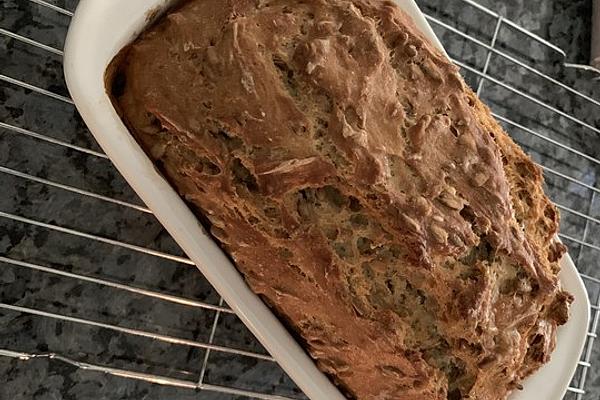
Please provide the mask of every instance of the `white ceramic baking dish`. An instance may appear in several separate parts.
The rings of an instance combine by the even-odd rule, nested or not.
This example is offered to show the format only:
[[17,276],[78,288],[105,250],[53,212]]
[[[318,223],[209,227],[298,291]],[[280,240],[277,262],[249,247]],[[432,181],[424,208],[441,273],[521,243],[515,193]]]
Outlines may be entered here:
[[[74,16],[67,36],[64,59],[66,80],[73,99],[81,115],[98,142],[120,172],[210,282],[302,390],[313,400],[340,400],[345,398],[316,367],[314,363],[261,300],[251,292],[234,266],[203,229],[195,216],[160,174],[130,134],[115,111],[105,91],[104,76],[106,67],[119,50],[135,38],[149,23],[151,18],[172,4],[174,0],[81,0]],[[575,295],[576,301],[573,305],[569,322],[559,330],[556,349],[551,362],[524,383],[524,390],[514,394],[510,400],[558,400],[562,398],[576,367],[585,341],[589,317],[589,305],[585,288],[570,258],[566,255],[562,262],[561,278],[563,286]],[[398,4],[407,12],[430,40],[442,49],[443,48],[413,0],[398,0]]]

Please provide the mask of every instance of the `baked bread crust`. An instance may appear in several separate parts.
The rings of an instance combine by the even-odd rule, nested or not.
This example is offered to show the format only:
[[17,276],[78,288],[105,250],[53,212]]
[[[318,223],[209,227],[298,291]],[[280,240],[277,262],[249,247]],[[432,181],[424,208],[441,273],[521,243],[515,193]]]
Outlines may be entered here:
[[300,340],[319,365],[350,397],[360,400],[503,399],[526,377],[548,360],[555,345],[556,327],[566,322],[571,295],[561,290],[557,276],[564,247],[554,241],[559,213],[543,193],[541,171],[506,134],[463,81],[455,67],[421,35],[410,19],[390,0],[188,0],[167,14],[113,60],[108,78],[114,103],[133,134],[170,182],[205,221],[255,292],[262,296]]

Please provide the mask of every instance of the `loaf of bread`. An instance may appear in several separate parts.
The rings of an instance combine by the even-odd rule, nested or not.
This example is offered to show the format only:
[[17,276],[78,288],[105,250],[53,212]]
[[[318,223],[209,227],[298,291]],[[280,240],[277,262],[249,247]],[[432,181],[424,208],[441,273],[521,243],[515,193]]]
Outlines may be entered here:
[[108,70],[107,87],[122,118],[151,159],[207,226],[253,289],[276,313],[324,371],[351,400],[499,400],[520,387],[522,380],[548,361],[555,346],[557,326],[566,323],[571,295],[561,290],[557,276],[564,247],[554,240],[558,223],[558,212],[543,193],[541,170],[515,145],[460,77],[458,69],[424,38],[410,19],[390,0],[187,0],[169,12],[117,56]]

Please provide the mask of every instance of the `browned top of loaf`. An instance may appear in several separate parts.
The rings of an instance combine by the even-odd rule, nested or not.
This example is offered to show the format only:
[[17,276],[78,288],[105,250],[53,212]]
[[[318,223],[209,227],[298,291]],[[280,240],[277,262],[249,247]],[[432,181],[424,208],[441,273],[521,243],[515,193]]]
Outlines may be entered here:
[[551,356],[557,326],[566,321],[571,296],[561,291],[557,278],[563,247],[553,242],[559,215],[543,193],[541,172],[492,119],[488,110],[464,84],[455,67],[422,36],[409,18],[389,0],[188,0],[147,31],[114,62],[116,77],[112,88],[115,102],[132,132],[183,197],[211,224],[213,233],[233,259],[253,290],[261,295],[296,334],[319,365],[349,396],[360,400],[391,399],[502,399]]

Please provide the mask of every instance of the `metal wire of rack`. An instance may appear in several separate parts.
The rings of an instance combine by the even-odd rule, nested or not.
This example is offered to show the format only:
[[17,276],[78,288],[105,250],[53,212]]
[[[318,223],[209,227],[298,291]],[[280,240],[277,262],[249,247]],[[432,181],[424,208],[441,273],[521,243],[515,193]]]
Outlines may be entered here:
[[[252,385],[232,379],[219,381],[212,371],[230,368],[228,356],[245,358],[254,367],[257,362],[269,363],[268,372],[278,370],[273,360],[257,343],[236,344],[226,336],[241,334],[234,321],[226,328],[224,320],[235,320],[235,316],[219,296],[210,293],[201,295],[189,290],[184,294],[164,283],[137,279],[145,274],[144,266],[185,270],[185,278],[201,279],[191,267],[193,263],[159,233],[159,243],[140,243],[94,221],[79,224],[63,223],[51,213],[40,215],[19,212],[49,206],[36,203],[35,193],[54,193],[49,202],[61,193],[71,196],[69,205],[80,207],[75,215],[84,215],[90,204],[106,204],[112,208],[117,225],[121,216],[125,222],[132,220],[155,226],[152,213],[126,188],[88,176],[72,179],[70,170],[51,174],[46,167],[36,169],[28,164],[29,146],[60,150],[58,157],[88,158],[105,163],[107,159],[76,118],[66,117],[68,124],[77,126],[62,135],[54,131],[41,131],[19,122],[19,112],[9,105],[16,92],[30,100],[34,114],[55,113],[57,103],[76,113],[60,76],[45,76],[49,65],[60,61],[65,30],[77,1],[67,2],[70,6],[42,0],[5,0],[4,9],[39,7],[41,20],[26,22],[19,28],[0,26],[1,48],[7,54],[0,73],[0,97],[5,111],[0,122],[0,147],[20,145],[21,151],[8,152],[8,158],[0,158],[0,185],[18,182],[22,191],[18,198],[32,204],[31,208],[13,206],[9,195],[0,194],[0,233],[0,244],[7,235],[33,236],[33,247],[38,236],[58,235],[57,246],[64,245],[65,263],[27,247],[16,252],[11,245],[0,247],[0,275],[10,269],[13,279],[0,281],[0,356],[24,362],[43,359],[66,363],[78,369],[143,382],[225,395],[230,398],[291,399],[304,396],[279,371],[278,380],[269,387]],[[446,45],[461,43],[459,52],[448,46],[450,55],[479,95],[491,105],[494,115],[542,166],[551,196],[564,216],[560,236],[567,244],[589,291],[593,319],[589,328],[587,344],[566,398],[580,400],[593,398],[587,387],[594,363],[600,363],[596,341],[600,319],[600,275],[592,269],[600,248],[596,235],[600,225],[596,177],[600,162],[594,148],[580,144],[598,139],[598,122],[564,109],[565,102],[557,101],[567,96],[586,110],[592,109],[597,116],[600,102],[584,88],[577,88],[558,77],[567,56],[563,50],[490,9],[470,0],[455,0],[461,10],[468,8],[488,19],[486,26],[473,27],[440,7],[433,1],[421,0],[426,16]],[[67,298],[57,300],[51,309],[40,299],[24,303],[6,287],[18,286],[13,276],[24,272],[30,281],[56,279],[72,282],[71,291],[99,287],[115,296],[130,296],[158,308],[184,310],[191,319],[204,321],[203,332],[196,326],[194,336],[180,326],[163,327],[152,320],[138,322],[136,327],[119,322],[107,322],[111,312],[94,313],[69,303]],[[43,337],[33,338],[27,348],[1,338],[23,315],[34,324],[60,323],[61,329],[86,329],[142,340],[169,353],[176,347],[187,349],[187,368],[164,365],[156,355],[133,363],[102,356],[97,349],[87,354],[85,346],[74,342],[81,351],[71,353],[68,347],[51,347]],[[75,262],[88,263],[70,254],[70,243],[76,243],[79,248],[90,243],[103,247],[109,265],[114,253],[124,251],[116,260],[143,260],[126,273],[73,266]],[[516,71],[521,76],[530,76],[559,91],[561,95],[545,99],[543,93],[531,93],[523,82],[512,83],[507,77]],[[532,56],[519,51],[515,36],[521,41],[534,45],[553,61],[544,63],[560,67],[547,70]],[[535,118],[526,119],[519,113],[522,104],[527,111],[536,106]],[[38,66],[21,71],[19,63],[26,61]],[[103,254],[89,263],[105,261]],[[27,284],[16,290],[29,291]],[[504,72],[496,67],[500,64],[507,68]],[[516,97],[524,103],[511,103]]]

